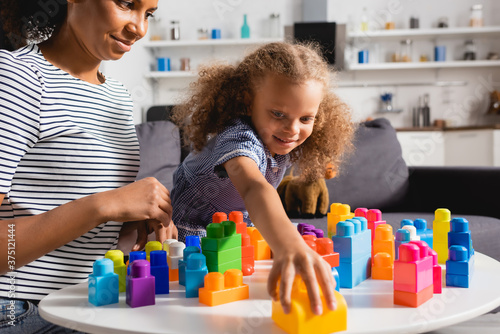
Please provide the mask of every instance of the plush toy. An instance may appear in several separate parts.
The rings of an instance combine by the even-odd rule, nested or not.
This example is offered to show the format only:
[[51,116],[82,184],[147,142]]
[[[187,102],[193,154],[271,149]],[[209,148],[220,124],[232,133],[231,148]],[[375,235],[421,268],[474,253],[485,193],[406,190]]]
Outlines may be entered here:
[[331,179],[337,174],[330,163],[326,168],[325,177],[312,182],[308,182],[300,178],[295,176],[291,173],[284,177],[277,190],[286,212],[290,218],[308,218],[321,217],[326,215],[329,207],[329,196],[326,184],[325,179]]

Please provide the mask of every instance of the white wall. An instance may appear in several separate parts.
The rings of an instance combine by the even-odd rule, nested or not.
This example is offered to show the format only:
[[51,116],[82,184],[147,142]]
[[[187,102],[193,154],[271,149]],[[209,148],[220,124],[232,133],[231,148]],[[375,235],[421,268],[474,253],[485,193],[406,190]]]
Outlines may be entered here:
[[[243,15],[247,14],[253,37],[265,37],[264,25],[271,12],[280,12],[282,24],[290,25],[303,19],[303,5],[307,7],[325,1],[327,8],[325,15],[329,20],[348,24],[349,29],[357,29],[363,6],[368,8],[372,27],[377,28],[383,22],[382,15],[390,11],[397,28],[407,28],[410,15],[419,15],[421,28],[434,26],[440,16],[449,16],[450,26],[466,26],[469,18],[470,6],[476,3],[483,3],[485,25],[500,25],[500,1],[496,0],[343,0],[212,0],[192,0],[186,1],[160,0],[157,15],[167,31],[170,20],[175,19],[181,21],[181,39],[197,39],[196,30],[201,27],[221,29],[223,38],[238,37]],[[493,88],[492,83],[496,82],[496,90],[500,89],[500,68],[471,69],[460,69],[352,72],[341,72],[338,78],[341,84],[388,83],[383,87],[359,88],[337,88],[338,94],[351,105],[356,120],[381,116],[389,118],[395,127],[411,126],[411,110],[417,103],[419,94],[430,93],[432,119],[440,118],[449,119],[453,125],[484,124],[500,121],[500,117],[484,115],[487,105],[488,90]],[[143,111],[153,104],[163,104],[175,102],[189,83],[188,79],[160,80],[154,88],[151,81],[143,79],[144,72],[154,65],[154,56],[140,45],[145,41],[141,41],[122,60],[104,64],[103,69],[106,74],[122,81],[132,93],[135,105],[134,113],[137,124],[142,121]],[[232,62],[247,50],[241,47],[215,48],[197,48],[162,50],[162,56],[171,56],[173,68],[178,67],[179,57],[190,56],[193,68],[210,58],[223,58]],[[403,113],[391,115],[375,113],[379,108],[379,95],[385,92],[393,92],[395,106],[403,109]],[[370,42],[362,46],[370,48],[372,60],[382,61],[391,52],[397,51],[397,42],[385,44]],[[414,86],[400,87],[390,84],[396,82],[456,81],[467,81],[467,86],[457,87]],[[479,57],[484,57],[488,51],[500,52],[500,38],[494,41],[477,39]],[[450,42],[448,56],[458,58],[463,53],[462,40]],[[413,53],[417,54],[423,50],[432,50],[433,41],[415,42]]]

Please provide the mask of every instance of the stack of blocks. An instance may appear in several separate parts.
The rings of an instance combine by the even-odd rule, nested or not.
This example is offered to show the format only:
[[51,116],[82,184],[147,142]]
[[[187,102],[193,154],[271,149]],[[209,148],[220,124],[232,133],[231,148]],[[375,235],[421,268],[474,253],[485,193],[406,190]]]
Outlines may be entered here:
[[296,276],[292,286],[291,297],[291,306],[289,314],[285,314],[279,301],[272,301],[272,319],[279,327],[288,333],[299,334],[313,333],[318,334],[323,334],[347,330],[347,305],[343,296],[338,292],[334,290],[334,294],[336,301],[336,310],[332,311],[328,309],[323,293],[320,287],[320,294],[323,310],[322,316],[315,316],[311,310],[309,299],[305,285],[301,278]]
[[243,216],[242,212],[238,211],[233,211],[229,213],[229,221],[233,221],[236,225],[236,233],[240,234],[242,239],[242,245],[241,249],[242,257],[242,272],[244,276],[251,276],[254,272],[255,262],[254,258],[255,254],[254,247],[251,243],[250,237],[247,231],[247,225],[243,220]]
[[337,224],[336,230],[337,234],[332,237],[335,252],[339,253],[340,259],[338,270],[340,278],[340,288],[353,288],[371,276],[371,234],[366,225],[366,220],[359,220],[355,218]]
[[[185,244],[181,242],[173,242],[169,244],[168,243],[167,260],[169,268],[169,278],[170,282],[179,280],[179,261],[183,259],[183,251],[185,247]],[[165,248],[165,243],[164,246]]]
[[449,258],[446,262],[446,285],[451,286],[468,288],[469,287],[474,267],[474,251],[472,244],[471,236],[467,220],[463,218],[455,218],[451,220],[451,230],[448,234],[449,254]]
[[201,238],[202,252],[206,259],[206,263],[209,272],[218,272],[223,273],[229,269],[242,269],[242,248],[241,250],[242,241],[241,234],[236,234],[236,224],[231,221],[223,221],[220,223],[212,223],[207,226],[207,237]]
[[209,274],[204,277],[204,287],[199,288],[199,301],[204,304],[210,306],[215,306],[240,300],[249,299],[249,287],[247,284],[243,284],[243,276],[242,272],[236,269],[229,269],[223,274],[216,272],[207,273]]
[[336,229],[337,223],[353,218],[356,215],[350,212],[350,206],[346,204],[338,203],[332,203],[330,207],[330,212],[327,213],[327,231],[328,239],[337,234]]
[[194,246],[189,246],[183,249],[183,257],[178,263],[178,268],[179,278],[178,280],[180,285],[185,286],[187,260],[190,254],[201,253],[200,249],[198,247]]
[[433,286],[434,282],[434,262],[433,257],[427,244],[421,241],[411,241],[410,243],[402,244],[399,249],[399,259],[394,262],[394,304],[412,307],[418,307],[433,296],[434,290]]
[[393,280],[393,265],[395,257],[395,243],[391,225],[386,224],[381,224],[376,227],[372,248],[372,279]]
[[375,237],[375,231],[378,226],[382,224],[387,224],[385,223],[387,222],[382,220],[382,214],[380,210],[376,209],[372,209],[368,210],[367,208],[357,208],[354,213],[356,217],[362,217],[366,218],[368,222],[367,223],[368,227],[371,231],[371,239],[372,243]]

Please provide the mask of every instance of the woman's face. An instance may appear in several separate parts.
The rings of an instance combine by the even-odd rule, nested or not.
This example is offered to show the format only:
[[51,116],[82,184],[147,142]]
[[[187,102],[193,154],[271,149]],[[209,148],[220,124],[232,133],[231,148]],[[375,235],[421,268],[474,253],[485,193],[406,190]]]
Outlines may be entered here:
[[148,26],[148,20],[157,8],[158,0],[129,0],[125,1],[115,0],[68,0],[68,10],[67,25],[69,32],[83,50],[99,60],[116,60],[121,58],[123,54],[129,51],[134,43],[146,34]]

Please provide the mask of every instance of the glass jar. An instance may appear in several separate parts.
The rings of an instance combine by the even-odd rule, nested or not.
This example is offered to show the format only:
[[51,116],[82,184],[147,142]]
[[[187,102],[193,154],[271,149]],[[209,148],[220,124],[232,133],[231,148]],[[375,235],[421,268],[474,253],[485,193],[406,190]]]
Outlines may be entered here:
[[180,28],[179,21],[171,21],[171,40],[179,40],[180,38]]
[[204,40],[209,39],[209,30],[206,28],[202,28],[198,29],[198,39],[200,40]]
[[440,17],[438,20],[438,22],[437,27],[440,28],[448,28],[449,26],[448,22],[448,18],[446,17]]
[[465,41],[464,60],[476,60],[476,48],[475,44],[473,40],[467,40]]
[[482,27],[483,25],[483,6],[480,4],[476,4],[471,7],[470,24],[471,27]]
[[153,41],[163,40],[163,36],[160,18],[154,17],[150,20],[150,40]]
[[280,14],[278,13],[272,13],[270,16],[270,26],[269,37],[272,38],[281,38],[281,31]]
[[412,41],[411,39],[401,40],[400,44],[399,61],[402,62],[411,62],[412,60]]

